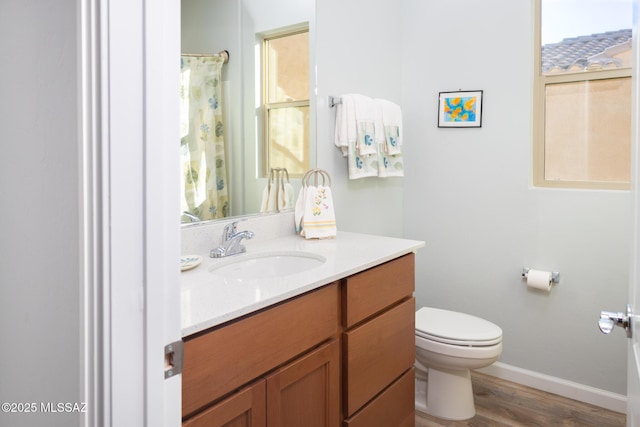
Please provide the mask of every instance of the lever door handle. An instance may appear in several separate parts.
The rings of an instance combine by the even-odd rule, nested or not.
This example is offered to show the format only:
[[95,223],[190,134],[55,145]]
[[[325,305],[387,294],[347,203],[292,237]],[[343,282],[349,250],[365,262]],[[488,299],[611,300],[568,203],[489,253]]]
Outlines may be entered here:
[[631,305],[627,305],[627,310],[626,314],[621,312],[616,312],[602,311],[598,323],[599,329],[605,334],[609,334],[613,330],[615,326],[621,327],[626,330],[627,336],[629,339],[632,335],[631,323],[630,321],[632,314]]
[[609,334],[613,329],[616,324],[616,323],[612,318],[605,314],[605,312],[602,312],[599,321],[598,320],[598,325],[601,331],[605,334]]

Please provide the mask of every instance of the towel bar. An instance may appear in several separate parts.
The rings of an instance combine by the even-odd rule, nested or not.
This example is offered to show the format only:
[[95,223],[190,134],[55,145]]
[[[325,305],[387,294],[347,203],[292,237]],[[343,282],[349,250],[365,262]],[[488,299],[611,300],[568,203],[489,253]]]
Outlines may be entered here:
[[329,96],[329,100],[328,104],[330,108],[332,108],[336,106],[337,104],[341,104],[342,102],[341,98],[339,97]]

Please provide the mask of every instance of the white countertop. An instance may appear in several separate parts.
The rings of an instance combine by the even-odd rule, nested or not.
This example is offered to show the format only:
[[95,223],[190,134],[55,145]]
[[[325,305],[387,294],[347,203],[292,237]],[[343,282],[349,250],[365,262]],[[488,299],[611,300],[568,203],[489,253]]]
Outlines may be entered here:
[[318,266],[302,272],[272,279],[259,279],[228,282],[209,272],[218,263],[231,259],[211,259],[208,254],[196,254],[203,257],[202,263],[196,269],[181,272],[181,285],[182,333],[183,337],[193,334],[304,293],[345,277],[414,251],[424,246],[424,242],[411,240],[338,231],[336,239],[308,240],[296,235],[289,235],[259,242],[243,241],[247,249],[247,254],[233,256],[234,259],[268,252],[295,251],[311,252],[326,258],[325,262]]

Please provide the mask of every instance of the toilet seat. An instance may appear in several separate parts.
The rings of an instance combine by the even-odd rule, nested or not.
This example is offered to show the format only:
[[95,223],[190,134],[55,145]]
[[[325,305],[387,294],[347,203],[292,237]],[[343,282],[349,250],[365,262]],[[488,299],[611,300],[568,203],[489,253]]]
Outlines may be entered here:
[[467,347],[472,346],[491,346],[500,343],[502,339],[502,329],[496,325],[484,319],[463,313],[428,307],[423,307],[418,310],[415,315],[415,325],[416,335],[422,338],[450,345],[463,346]]

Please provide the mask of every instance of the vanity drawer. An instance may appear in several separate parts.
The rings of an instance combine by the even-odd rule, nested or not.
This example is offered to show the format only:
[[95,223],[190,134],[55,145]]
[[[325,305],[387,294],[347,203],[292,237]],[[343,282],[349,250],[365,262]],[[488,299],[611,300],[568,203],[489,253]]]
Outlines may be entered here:
[[343,355],[345,379],[344,387],[345,405],[344,409],[346,417],[350,417],[361,407],[384,389],[401,375],[413,366],[415,357],[415,298],[412,297],[394,308],[363,324],[343,333]]
[[411,253],[399,258],[388,262],[365,271],[346,278],[343,290],[343,318],[345,329],[350,327],[399,301],[412,295],[415,287],[415,254]]
[[339,287],[337,282],[274,307],[223,326],[204,334],[185,340],[182,386],[183,391],[182,410],[183,419],[204,406],[258,377],[337,334],[339,330]]
[[386,427],[390,426],[399,427],[413,427],[415,422],[415,371],[412,367],[394,383],[384,391],[355,415],[344,422],[344,427]]

